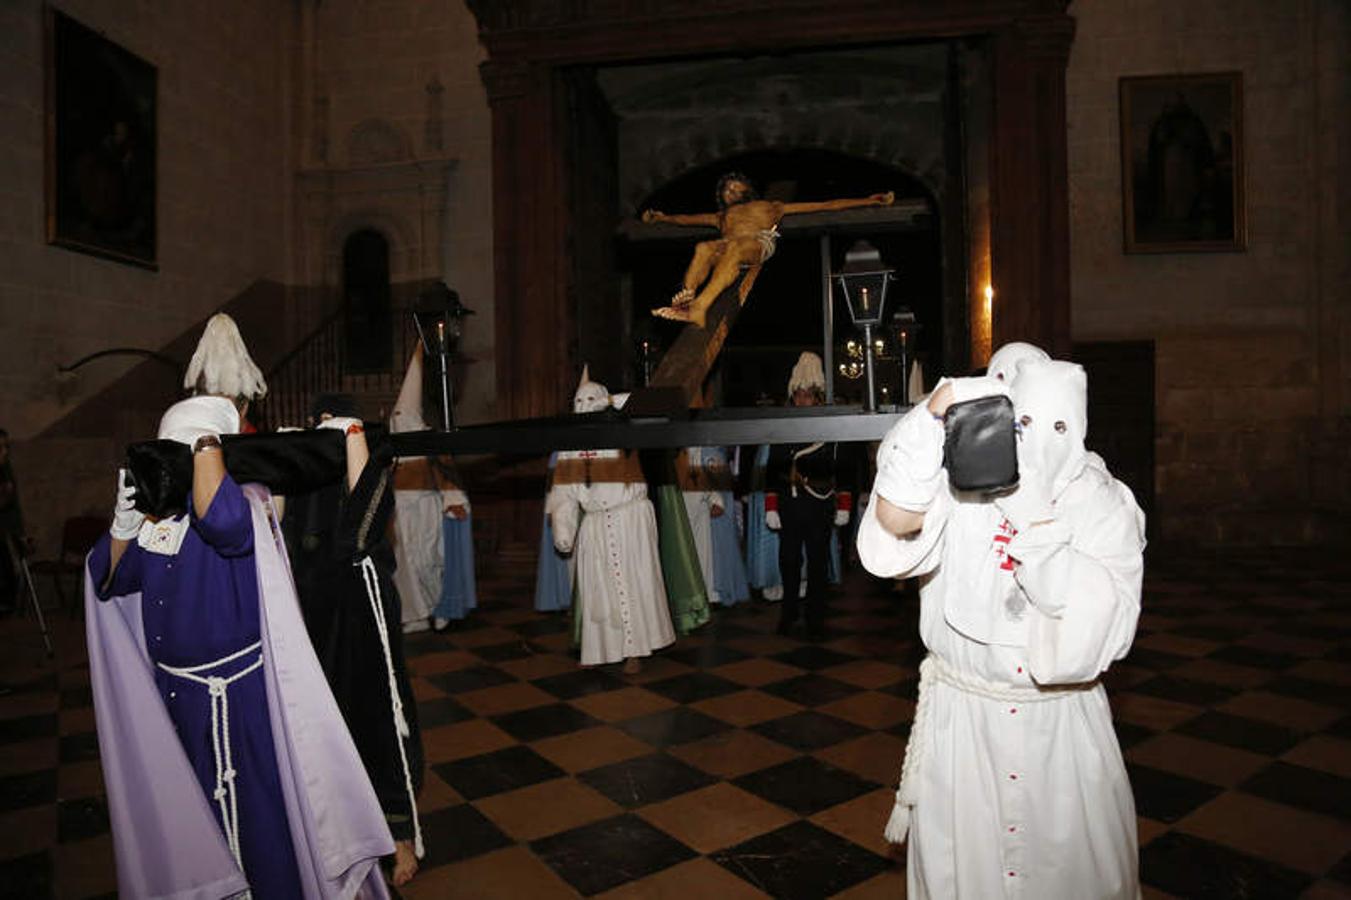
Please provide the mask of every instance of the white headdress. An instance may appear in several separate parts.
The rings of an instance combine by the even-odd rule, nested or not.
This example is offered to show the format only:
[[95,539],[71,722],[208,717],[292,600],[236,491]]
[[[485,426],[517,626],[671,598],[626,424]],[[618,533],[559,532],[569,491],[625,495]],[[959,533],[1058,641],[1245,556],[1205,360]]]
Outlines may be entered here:
[[608,407],[611,403],[611,398],[608,389],[602,384],[591,381],[589,377],[589,365],[585,365],[574,396],[573,405],[573,413],[583,413],[594,412]]
[[407,368],[390,420],[390,433],[412,432],[428,430],[422,411],[423,393],[422,358],[423,352],[420,341],[416,346]]
[[1050,356],[1040,348],[1026,342],[1010,342],[1003,345],[991,355],[987,369],[987,375],[1008,383],[1012,382],[1020,367],[1029,362],[1041,362],[1049,360]]
[[826,386],[822,361],[819,355],[810,351],[803,351],[799,357],[791,373],[787,390],[790,397],[798,389],[824,392]]
[[250,356],[235,322],[227,313],[216,313],[208,322],[187,369],[183,387],[197,393],[234,398],[259,399],[267,394],[267,386],[262,374]]
[[1087,377],[1082,367],[1069,361],[1026,362],[1020,367],[1011,389],[1015,417],[1021,422],[1018,455],[1020,477],[1025,480],[1031,478],[1041,483],[1053,500],[1078,475],[1088,457],[1084,443],[1087,430]]

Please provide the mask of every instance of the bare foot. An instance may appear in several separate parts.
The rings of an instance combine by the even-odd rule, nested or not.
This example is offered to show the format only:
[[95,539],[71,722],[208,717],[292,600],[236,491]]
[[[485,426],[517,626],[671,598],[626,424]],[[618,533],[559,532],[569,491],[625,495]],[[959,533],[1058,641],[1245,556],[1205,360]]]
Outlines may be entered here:
[[398,841],[395,846],[394,863],[390,881],[397,887],[403,886],[411,880],[418,870],[419,864],[415,854],[413,841]]
[[625,675],[634,675],[640,673],[642,667],[640,659],[636,657],[626,659],[622,670]]
[[696,293],[692,288],[685,287],[672,296],[671,305],[679,310],[689,306],[691,302],[695,299]]
[[705,315],[702,311],[698,312],[686,309],[680,309],[673,307],[664,307],[651,310],[654,316],[675,321],[681,321],[693,324],[699,327],[705,327]]

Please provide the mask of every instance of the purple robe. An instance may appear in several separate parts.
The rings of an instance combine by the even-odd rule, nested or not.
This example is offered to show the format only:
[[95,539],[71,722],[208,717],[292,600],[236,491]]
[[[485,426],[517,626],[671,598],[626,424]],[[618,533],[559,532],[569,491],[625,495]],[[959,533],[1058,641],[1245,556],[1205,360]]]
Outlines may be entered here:
[[[197,736],[180,730],[196,726],[205,690],[162,672],[154,661],[187,667],[212,660],[261,640],[263,668],[230,686],[230,726],[249,735],[231,735],[247,759],[250,741],[272,745],[273,756],[251,769],[238,757],[241,834],[246,865],[250,856],[245,836],[270,818],[280,823],[279,841],[292,844],[282,866],[267,860],[265,877],[298,884],[303,898],[386,897],[387,893],[377,860],[393,852],[393,843],[373,791],[314,654],[302,620],[268,492],[259,486],[238,487],[227,475],[205,517],[195,519],[177,555],[160,556],[129,545],[102,602],[94,585],[107,578],[109,542],[106,536],[90,553],[86,576],[87,630],[96,718],[118,869],[119,892],[125,897],[224,898],[249,887],[232,856],[204,784],[203,765],[215,772],[208,742],[204,761]],[[257,797],[268,794],[272,811],[257,812]]]

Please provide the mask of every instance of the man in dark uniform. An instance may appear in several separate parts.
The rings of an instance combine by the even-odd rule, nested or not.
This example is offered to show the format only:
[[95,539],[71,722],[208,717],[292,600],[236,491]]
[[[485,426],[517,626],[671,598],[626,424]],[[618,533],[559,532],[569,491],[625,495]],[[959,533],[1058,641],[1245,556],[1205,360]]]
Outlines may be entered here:
[[[766,525],[779,533],[779,566],[784,591],[778,633],[787,634],[798,620],[803,553],[807,561],[806,620],[808,636],[815,640],[824,635],[828,559],[832,529],[848,523],[852,506],[852,493],[845,482],[852,471],[850,446],[830,442],[776,445],[770,455],[766,501]],[[819,355],[804,351],[795,366],[787,388],[792,406],[821,405],[825,398],[824,373]]]

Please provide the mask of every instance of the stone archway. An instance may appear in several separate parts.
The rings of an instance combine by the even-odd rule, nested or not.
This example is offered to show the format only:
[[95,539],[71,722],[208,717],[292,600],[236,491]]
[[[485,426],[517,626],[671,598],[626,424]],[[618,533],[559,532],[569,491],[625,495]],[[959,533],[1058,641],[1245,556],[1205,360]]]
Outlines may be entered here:
[[[578,67],[691,58],[734,63],[744,56],[816,48],[852,48],[961,37],[986,41],[991,50],[988,147],[990,268],[998,299],[993,312],[993,340],[1028,339],[1065,353],[1069,342],[1069,257],[1064,76],[1074,25],[1063,0],[956,0],[942,4],[879,4],[866,0],[811,5],[760,0],[737,4],[735,11],[715,0],[689,0],[678,17],[652,12],[646,4],[567,4],[543,0],[469,0],[490,58],[482,70],[493,114],[495,279],[499,408],[508,417],[548,415],[558,408],[576,361],[569,336],[577,298],[573,249],[584,222],[572,201],[577,181],[568,164],[579,147],[575,98],[567,74]],[[713,137],[713,151],[693,149],[658,157],[659,168],[707,153],[726,154]],[[519,371],[514,361],[530,356],[537,364]],[[641,184],[622,196],[641,194]]]

